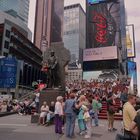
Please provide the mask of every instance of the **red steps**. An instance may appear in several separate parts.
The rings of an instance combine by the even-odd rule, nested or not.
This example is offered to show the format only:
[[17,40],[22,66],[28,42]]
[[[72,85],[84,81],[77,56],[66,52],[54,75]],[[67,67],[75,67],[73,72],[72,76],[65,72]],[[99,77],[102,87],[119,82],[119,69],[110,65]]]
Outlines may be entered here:
[[[102,104],[102,109],[99,114],[99,119],[107,119],[107,104],[108,103],[104,102]],[[120,101],[119,99],[118,99],[117,98],[115,107],[116,109],[120,108],[120,104],[121,106]],[[115,120],[122,120],[122,115],[118,114],[115,114]]]

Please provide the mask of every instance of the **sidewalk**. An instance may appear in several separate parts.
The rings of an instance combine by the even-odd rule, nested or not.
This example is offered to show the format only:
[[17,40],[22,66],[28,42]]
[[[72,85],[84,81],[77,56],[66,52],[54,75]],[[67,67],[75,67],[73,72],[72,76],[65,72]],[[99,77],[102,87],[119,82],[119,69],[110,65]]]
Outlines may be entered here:
[[[121,129],[122,125],[121,126],[121,121],[116,121],[115,124],[115,128],[116,128],[119,130],[115,132],[108,132],[107,124],[107,120],[100,120],[100,124],[99,127],[93,127],[92,132],[92,136],[90,140],[94,140],[92,139],[97,140],[115,140],[115,137],[117,133],[121,133]],[[76,133],[78,133],[78,126],[76,126],[76,131],[75,129],[76,134],[75,138],[72,139],[74,140],[85,140],[83,136],[80,136]],[[69,138],[66,138],[64,134],[60,140],[69,140]]]

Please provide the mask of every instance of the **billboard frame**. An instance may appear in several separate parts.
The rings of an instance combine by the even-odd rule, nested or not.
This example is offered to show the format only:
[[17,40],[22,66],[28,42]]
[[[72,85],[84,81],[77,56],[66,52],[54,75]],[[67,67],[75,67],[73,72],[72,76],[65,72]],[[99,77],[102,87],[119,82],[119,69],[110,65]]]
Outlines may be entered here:
[[[132,27],[132,34],[133,38],[132,36],[133,42],[132,46],[133,45],[134,52],[134,56],[130,57],[128,57],[128,53],[127,56],[127,58],[134,58],[136,57],[136,50],[135,37],[135,29],[134,24],[130,24],[126,25],[126,29],[128,27]],[[126,45],[126,50],[127,48],[127,43]]]

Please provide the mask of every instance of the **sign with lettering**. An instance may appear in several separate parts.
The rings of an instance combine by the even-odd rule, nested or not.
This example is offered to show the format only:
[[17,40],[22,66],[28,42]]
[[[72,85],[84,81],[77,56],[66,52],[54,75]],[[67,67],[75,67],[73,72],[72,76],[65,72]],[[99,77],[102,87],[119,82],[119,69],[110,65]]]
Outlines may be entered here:
[[86,49],[84,50],[83,55],[83,61],[93,61],[102,60],[106,60],[117,59],[117,47],[115,46],[111,46],[107,47],[97,48]]

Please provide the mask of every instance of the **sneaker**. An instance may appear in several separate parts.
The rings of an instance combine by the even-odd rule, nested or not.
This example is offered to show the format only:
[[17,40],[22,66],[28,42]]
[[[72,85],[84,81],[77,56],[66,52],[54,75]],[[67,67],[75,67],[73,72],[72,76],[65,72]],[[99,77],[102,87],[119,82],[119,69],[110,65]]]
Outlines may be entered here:
[[90,139],[92,137],[88,135],[84,135],[86,136],[83,138],[88,139]]

